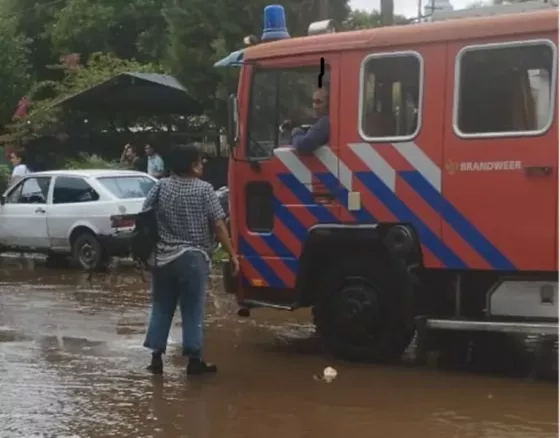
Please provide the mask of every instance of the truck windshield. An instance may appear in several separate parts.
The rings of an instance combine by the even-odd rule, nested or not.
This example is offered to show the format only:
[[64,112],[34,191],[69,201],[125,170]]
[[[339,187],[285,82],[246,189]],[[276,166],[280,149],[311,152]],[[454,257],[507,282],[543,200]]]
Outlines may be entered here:
[[[261,159],[271,157],[274,147],[290,145],[291,129],[296,126],[314,124],[315,116],[312,107],[312,99],[313,91],[318,87],[319,59],[316,66],[310,67],[283,69],[257,69],[253,75],[251,89],[246,156],[250,158]],[[328,68],[323,80],[328,87]],[[291,125],[284,122],[291,121]]]

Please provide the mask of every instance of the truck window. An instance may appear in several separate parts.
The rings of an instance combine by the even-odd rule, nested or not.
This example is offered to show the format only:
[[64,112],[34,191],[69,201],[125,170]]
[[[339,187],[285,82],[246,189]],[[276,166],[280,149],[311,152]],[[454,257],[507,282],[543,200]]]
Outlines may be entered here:
[[[290,69],[257,69],[253,75],[250,98],[247,145],[247,157],[260,159],[270,157],[274,148],[281,146],[288,146],[290,142],[290,129],[282,134],[280,128],[285,121],[290,120],[297,126],[314,124],[315,118],[312,108],[312,94],[318,85],[319,59],[316,66]],[[328,67],[325,75],[324,84],[328,87]]]
[[482,46],[470,46],[457,56],[456,81],[454,117],[454,127],[457,134],[462,136],[491,135],[530,135],[544,132],[553,120],[553,66],[555,62],[555,49],[553,44],[547,41],[525,42],[497,44]]
[[402,52],[377,55],[368,55],[363,64],[361,83],[362,83],[362,99],[360,105],[360,134],[364,140],[371,142],[380,141],[399,141],[412,139],[418,132],[420,127],[420,116],[419,112],[422,81],[422,64],[420,55],[414,52]]

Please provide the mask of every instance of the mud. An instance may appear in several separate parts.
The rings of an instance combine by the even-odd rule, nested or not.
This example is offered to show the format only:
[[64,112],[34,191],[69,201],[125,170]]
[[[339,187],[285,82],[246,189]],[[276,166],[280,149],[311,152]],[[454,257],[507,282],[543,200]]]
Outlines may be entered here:
[[[177,318],[163,377],[150,377],[144,370],[149,355],[141,346],[149,308],[147,285],[134,271],[123,269],[108,275],[95,275],[90,283],[86,274],[35,266],[31,260],[0,263],[0,437],[96,437],[281,438],[389,437],[396,438],[548,438],[557,436],[558,391],[556,382],[414,366],[408,364],[384,366],[338,362],[327,355],[312,334],[308,313],[253,312],[253,319],[238,319],[234,303],[220,291],[219,279],[214,278],[208,301],[206,356],[220,366],[218,375],[186,379],[180,351],[180,335]],[[327,365],[336,368],[339,376],[330,384],[316,378]]]

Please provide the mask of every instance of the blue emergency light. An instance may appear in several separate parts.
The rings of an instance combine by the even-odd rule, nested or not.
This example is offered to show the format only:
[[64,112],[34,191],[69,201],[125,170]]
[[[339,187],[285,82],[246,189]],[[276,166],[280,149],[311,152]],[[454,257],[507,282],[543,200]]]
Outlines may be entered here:
[[263,32],[261,38],[262,42],[282,39],[291,38],[287,30],[284,9],[281,5],[269,5],[264,8],[264,21]]

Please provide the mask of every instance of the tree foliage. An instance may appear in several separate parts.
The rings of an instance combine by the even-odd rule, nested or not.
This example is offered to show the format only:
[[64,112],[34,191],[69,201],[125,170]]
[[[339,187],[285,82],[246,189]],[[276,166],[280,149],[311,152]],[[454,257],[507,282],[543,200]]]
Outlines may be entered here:
[[29,93],[32,103],[31,110],[28,116],[10,126],[12,131],[23,132],[28,136],[52,135],[60,133],[61,126],[64,122],[64,108],[58,104],[70,96],[103,82],[118,74],[128,72],[151,72],[164,73],[166,69],[156,64],[143,64],[133,60],[122,59],[112,54],[97,52],[92,54],[84,65],[79,64],[79,58],[76,54],[61,58],[61,63],[49,67],[53,70],[61,72],[62,79],[58,81],[45,80],[37,83]]
[[[249,34],[260,35],[263,10],[270,0],[251,0],[244,2],[227,0],[109,0],[0,0],[0,89],[2,96],[0,107],[0,126],[8,122],[19,98],[27,94],[32,100],[32,117],[15,125],[15,129],[39,132],[46,124],[60,122],[60,109],[52,107],[56,102],[71,94],[105,79],[110,75],[124,71],[162,71],[162,66],[177,77],[202,104],[208,120],[214,125],[223,125],[227,95],[236,89],[237,69],[213,69],[214,62],[231,52],[242,47],[242,39]],[[290,34],[294,36],[304,35],[309,24],[319,16],[319,3],[315,0],[284,0],[283,4]],[[347,20],[350,11],[347,0],[330,0],[329,16],[345,29],[354,29],[378,25],[377,14],[354,14]],[[69,54],[80,55],[81,63],[77,70],[63,65]],[[30,89],[32,78],[35,82]]]
[[27,91],[31,84],[31,80],[29,60],[29,53],[26,39],[16,31],[15,20],[11,19],[9,20],[0,20],[0,127],[9,120],[14,112],[17,104],[20,99]]

